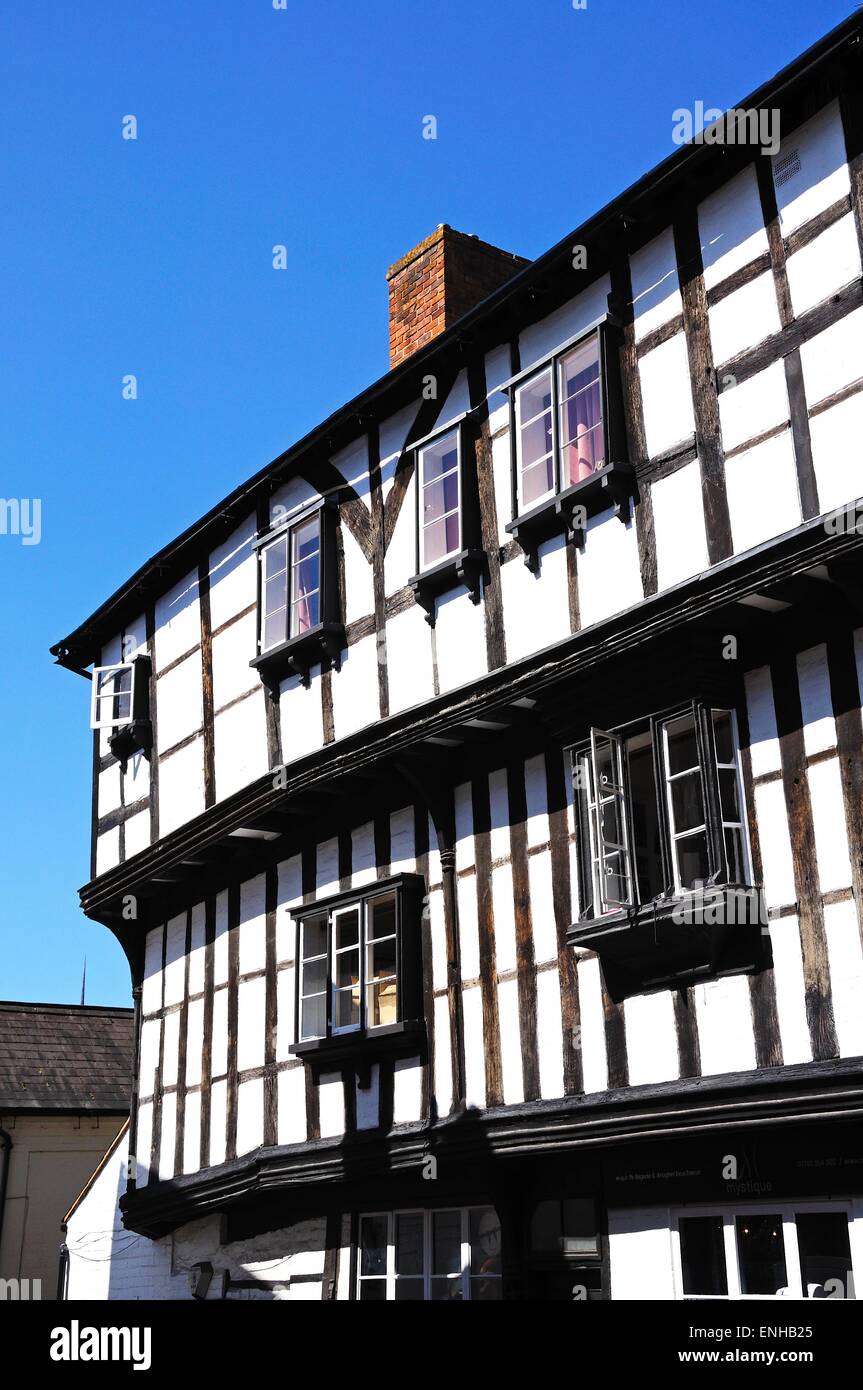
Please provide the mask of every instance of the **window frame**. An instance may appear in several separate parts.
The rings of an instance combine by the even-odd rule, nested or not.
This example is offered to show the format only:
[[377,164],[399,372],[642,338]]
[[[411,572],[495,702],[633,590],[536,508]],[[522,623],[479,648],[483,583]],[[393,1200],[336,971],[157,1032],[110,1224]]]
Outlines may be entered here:
[[[259,552],[261,605],[260,606],[258,643],[260,655],[266,656],[285,644],[304,636],[320,627],[322,621],[323,579],[323,531],[321,513],[318,509],[281,528],[277,534],[269,537],[260,547]],[[318,621],[303,632],[291,632],[292,612],[296,605],[292,598],[294,570],[298,563],[295,552],[294,539],[297,533],[313,520],[317,523],[318,586],[312,592],[317,595]],[[274,612],[281,612],[283,607],[286,614],[286,635],[265,648],[263,644],[266,621],[271,615],[265,609],[267,581],[265,577],[266,557],[271,550],[285,542],[286,565],[284,570],[277,573],[285,575],[285,604]]]
[[[635,866],[631,792],[626,755],[627,744],[641,733],[650,732],[664,892],[659,897],[678,901],[703,894],[708,886],[754,886],[737,713],[733,704],[693,698],[606,732],[592,727],[589,741],[583,740],[569,749],[573,774],[580,922],[600,922],[637,913],[658,899],[641,899]],[[699,887],[683,887],[676,852],[668,769],[667,726],[686,716],[694,718],[707,839],[709,875]],[[598,911],[604,900],[594,866],[602,859],[594,854],[600,836],[590,800],[595,774],[595,738],[596,734],[615,740],[621,746],[623,815],[632,902]],[[714,713],[730,715],[739,810],[743,868],[747,883],[733,885],[725,845],[719,779],[718,764],[713,718]],[[575,771],[587,759],[590,786],[585,789]]]
[[[148,659],[135,654],[130,660],[92,667],[90,727],[94,732],[109,729],[119,729],[133,724],[138,719],[146,717],[146,713],[141,713],[142,697],[148,693],[145,688],[149,676]],[[131,674],[129,691],[113,695],[99,694],[99,677],[109,673],[117,674],[128,670]],[[100,702],[110,700],[117,701],[128,695],[129,713],[124,717],[115,714],[108,718],[99,718],[97,712]]]
[[[854,1208],[850,1199],[828,1199],[799,1201],[768,1199],[760,1201],[701,1204],[671,1209],[672,1264],[675,1301],[771,1302],[780,1299],[810,1301],[803,1290],[796,1222],[796,1215],[843,1213],[849,1225],[849,1245],[852,1262],[851,1276],[855,1286],[854,1243],[850,1230]],[[782,1223],[784,1253],[789,1294],[749,1294],[742,1291],[741,1265],[736,1238],[735,1219],[749,1215],[779,1216]],[[685,1292],[680,1221],[689,1218],[704,1218],[715,1217],[722,1219],[723,1239],[727,1292],[723,1294],[689,1294]]]
[[[450,1205],[429,1208],[413,1207],[358,1212],[357,1226],[356,1275],[351,1296],[358,1302],[363,1302],[361,1291],[364,1283],[381,1283],[385,1285],[387,1302],[395,1302],[395,1292],[399,1277],[395,1268],[395,1234],[397,1218],[407,1216],[421,1216],[423,1220],[423,1275],[400,1276],[405,1279],[423,1280],[423,1302],[431,1302],[432,1281],[448,1279],[453,1285],[460,1285],[461,1301],[477,1301],[472,1298],[473,1284],[480,1279],[494,1280],[500,1283],[502,1296],[504,1278],[503,1267],[503,1236],[499,1213],[492,1202],[471,1204],[466,1206]],[[470,1221],[472,1213],[492,1210],[498,1220],[501,1232],[500,1273],[477,1276],[471,1273]],[[449,1276],[433,1274],[433,1229],[435,1216],[458,1213],[460,1218],[461,1270],[457,1273]],[[367,1219],[387,1219],[386,1271],[384,1275],[362,1275],[362,1222]]]
[[[416,569],[417,575],[426,575],[442,566],[453,563],[464,550],[465,522],[465,483],[463,472],[464,441],[461,420],[429,437],[416,446],[415,453],[416,466],[417,526]],[[456,466],[446,476],[455,471],[458,490],[458,503],[456,511],[458,519],[458,542],[454,550],[435,560],[427,562],[424,555],[424,533],[427,527],[424,521],[423,495],[426,486],[423,475],[424,457],[427,451],[442,444],[450,435],[454,435],[456,442]],[[449,512],[437,520],[442,520],[453,513]]]
[[[257,565],[256,630],[256,654],[249,664],[258,669],[265,680],[275,681],[287,675],[298,674],[304,686],[309,684],[311,666],[327,661],[338,669],[345,638],[339,589],[337,534],[339,496],[331,494],[296,510],[273,527],[269,527],[255,538],[252,546]],[[264,572],[266,553],[287,537],[286,580],[286,612],[289,623],[291,610],[292,558],[291,536],[315,517],[318,518],[319,563],[318,582],[318,621],[306,631],[289,636],[265,649],[262,645],[265,625],[264,600],[265,595]]]
[[[421,904],[425,889],[424,879],[414,874],[400,874],[294,909],[291,914],[295,922],[294,1043],[290,1051],[301,1055],[366,1040],[373,1040],[403,1033],[421,1019],[419,989]],[[396,983],[396,1018],[392,1023],[368,1023],[368,993],[367,960],[370,941],[368,930],[370,921],[369,906],[373,901],[390,896],[394,898],[395,911]],[[335,940],[335,921],[359,905],[361,911],[359,943],[359,1022],[336,1027],[334,1005],[337,988],[334,982]],[[325,915],[327,935],[325,997],[325,1033],[304,1037],[302,1031],[302,1000],[319,995],[303,993],[303,966],[322,957],[303,957],[303,932],[306,921]],[[413,951],[408,936],[409,928],[415,937]]]
[[[434,627],[436,612],[436,599],[442,593],[463,584],[475,605],[481,601],[481,579],[486,571],[486,558],[481,544],[479,499],[475,467],[470,466],[475,455],[473,446],[477,436],[471,421],[473,412],[467,411],[411,445],[414,468],[414,552],[415,572],[408,582],[417,603],[425,609],[427,620]],[[457,470],[459,494],[459,546],[442,559],[426,563],[423,548],[423,456],[426,450],[442,442],[451,434],[456,434],[458,459]]]

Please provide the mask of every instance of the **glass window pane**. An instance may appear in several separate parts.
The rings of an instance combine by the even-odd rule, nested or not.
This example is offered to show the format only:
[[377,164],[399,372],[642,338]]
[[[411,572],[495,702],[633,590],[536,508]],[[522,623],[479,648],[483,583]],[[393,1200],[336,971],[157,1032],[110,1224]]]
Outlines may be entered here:
[[373,1278],[369,1279],[362,1279],[360,1282],[359,1301],[386,1301],[386,1280],[381,1278]]
[[291,623],[290,630],[291,636],[297,636],[309,631],[316,626],[320,620],[320,597],[319,592],[315,591],[298,600],[295,604],[291,604]]
[[333,975],[335,987],[344,988],[357,983],[359,978],[360,960],[358,947],[335,954],[333,964]]
[[396,941],[393,936],[373,943],[369,943],[367,950],[367,976],[370,981],[379,978],[394,976],[396,972]]
[[422,1278],[397,1278],[395,1286],[395,1301],[424,1301],[424,1284]]
[[398,1022],[397,982],[394,978],[385,982],[369,985],[367,989],[367,1000],[368,1024],[372,1027],[384,1026]]
[[394,895],[388,895],[372,899],[368,907],[369,921],[369,937],[373,939],[395,934],[396,928],[396,908]]
[[719,768],[718,772],[722,817],[726,821],[737,822],[741,820],[738,790],[738,780],[735,768]]
[[345,947],[359,943],[359,933],[360,911],[359,906],[337,914],[335,921],[335,950],[340,950]]
[[423,493],[423,518],[425,524],[438,520],[457,509],[459,497],[458,480],[457,473],[451,473],[445,477],[426,486]]
[[445,519],[433,522],[423,529],[423,559],[425,566],[444,559],[450,554],[456,553],[459,548],[459,518],[457,513]]
[[855,1299],[847,1215],[843,1212],[797,1213],[796,1222],[801,1270],[801,1279],[804,1295],[809,1298]]
[[301,561],[319,550],[319,518],[315,516],[295,528],[293,532],[293,561]]
[[528,422],[545,411],[551,410],[551,371],[547,370],[518,389],[517,402],[520,422]]
[[334,998],[334,1028],[339,1029],[359,1027],[359,987],[346,989],[337,991]]
[[454,1274],[461,1270],[461,1211],[445,1211],[432,1213],[432,1275]]
[[327,965],[326,958],[322,958],[304,965],[302,979],[302,994],[307,995],[322,993],[326,991]]
[[326,997],[322,995],[306,999],[301,1002],[301,1034],[304,1039],[324,1037],[326,1030]]
[[696,772],[681,777],[671,782],[671,793],[674,822],[674,831],[679,834],[704,824],[705,820],[700,772]]
[[681,887],[685,889],[692,889],[703,886],[710,876],[706,831],[702,831],[675,841],[675,850]]
[[553,459],[550,454],[544,461],[525,470],[521,476],[521,503],[523,507],[527,507],[544,497],[553,490],[554,482],[554,474]]
[[286,570],[287,564],[287,534],[266,548],[263,552],[264,574],[266,580]]
[[728,876],[731,883],[744,884],[747,877],[743,852],[742,835],[740,829],[726,828],[724,832],[725,850]]
[[264,589],[264,612],[266,616],[271,616],[284,609],[287,603],[287,577],[285,572],[266,581]]
[[590,430],[583,427],[583,422],[578,422],[575,427],[574,439],[562,446],[562,469],[566,485],[573,485],[582,481],[604,466],[604,437],[601,423]]
[[502,1278],[479,1278],[471,1279],[471,1300],[476,1301],[502,1301]]
[[501,1274],[501,1227],[499,1218],[493,1207],[470,1210],[469,1216],[470,1262],[470,1274],[485,1276]]
[[737,1248],[740,1271],[741,1291],[746,1294],[774,1295],[787,1287],[787,1274],[781,1216],[777,1215],[762,1215],[756,1214],[736,1217]]
[[604,738],[597,742],[596,763],[598,786],[597,791],[601,795],[622,789],[617,754],[617,744],[611,740]]
[[463,1300],[463,1293],[461,1277],[448,1278],[432,1278],[431,1283],[431,1301],[456,1301]]
[[732,721],[730,713],[723,711],[714,711],[712,713],[717,760],[720,763],[734,763],[734,747]]
[[599,379],[599,370],[598,339],[595,335],[567,354],[559,363],[559,381],[560,398],[563,403],[577,393],[584,391]]
[[684,1293],[688,1295],[727,1295],[728,1290],[723,1235],[723,1222],[720,1216],[680,1219],[679,1226]]
[[454,431],[422,450],[422,480],[425,485],[444,475],[457,469],[458,459],[458,431]]
[[287,634],[287,609],[282,610],[265,618],[262,640],[262,646],[264,650],[268,650],[286,640]]
[[633,842],[632,846],[640,900],[646,902],[661,893],[665,885],[664,879],[657,798],[652,746],[649,741],[645,747],[627,750],[629,777],[631,818]]
[[327,920],[325,916],[304,919],[302,926],[302,955],[304,959],[327,954]]
[[422,1276],[424,1271],[423,1261],[424,1241],[424,1219],[422,1211],[396,1215],[395,1248],[395,1267],[397,1276],[411,1275]]
[[523,472],[550,455],[552,448],[552,413],[549,411],[537,419],[522,426],[520,435],[521,455],[521,463]]
[[669,774],[672,775],[699,767],[699,761],[694,716],[687,715],[666,725],[668,745]]
[[291,597],[292,602],[296,602],[319,588],[320,560],[319,552],[300,560],[292,567]]
[[594,1202],[589,1198],[568,1198],[562,1202],[563,1220],[563,1251],[568,1254],[577,1254],[598,1253],[598,1230]]

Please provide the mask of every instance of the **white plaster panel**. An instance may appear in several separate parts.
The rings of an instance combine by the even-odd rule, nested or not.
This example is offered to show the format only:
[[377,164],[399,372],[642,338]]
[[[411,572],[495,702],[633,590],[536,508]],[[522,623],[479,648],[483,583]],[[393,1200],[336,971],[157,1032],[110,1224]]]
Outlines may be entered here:
[[336,739],[345,738],[359,729],[376,723],[380,717],[377,648],[376,637],[372,635],[355,644],[342,654],[341,670],[332,674],[333,719]]
[[180,1003],[185,996],[185,961],[186,913],[182,912],[168,921],[166,931],[164,987],[164,1003],[166,1007]]
[[125,805],[129,806],[139,799],[148,796],[150,787],[150,762],[140,751],[131,755],[127,763],[126,771],[122,775],[123,796]]
[[636,1086],[675,1080],[679,1077],[679,1061],[677,1047],[677,1038],[672,995],[669,990],[658,993],[627,998],[624,1005],[626,1044],[630,1086]]
[[827,513],[863,496],[863,450],[859,447],[863,435],[863,392],[859,392],[811,419],[810,430],[813,463],[816,479],[821,513]]
[[[848,314],[837,322],[801,345],[800,350],[807,401],[810,409],[829,396],[863,377],[863,306]],[[811,422],[816,429],[821,416]]]
[[609,1210],[609,1241],[612,1299],[622,1301],[674,1301],[675,1296],[670,1223],[668,1209],[653,1208],[644,1210]]
[[411,403],[380,423],[379,446],[382,471],[388,471],[391,486],[392,471],[404,449],[407,438],[421,407],[420,400]]
[[516,661],[562,640],[570,635],[566,538],[560,535],[539,546],[539,569],[537,573],[529,572],[520,557],[502,566],[501,578],[508,661]]
[[276,490],[270,498],[270,517],[271,527],[283,522],[294,513],[321,500],[321,493],[302,477],[294,477]]
[[211,627],[214,631],[244,610],[257,603],[257,584],[256,561],[252,546],[257,530],[256,517],[252,514],[221,544],[214,549],[209,558]]
[[582,1051],[583,1086],[586,1094],[598,1093],[606,1090],[608,1086],[608,1077],[602,989],[599,962],[597,958],[579,960],[577,964],[578,992],[580,1011],[580,1039]]
[[506,420],[497,425],[498,430],[505,427],[505,432],[497,435],[491,440],[492,466],[497,520],[498,542],[503,547],[511,538],[504,528],[513,518],[512,471],[512,439],[509,431],[507,414]]
[[316,869],[316,898],[323,898],[338,893],[340,881],[338,855],[338,837],[333,837],[328,840],[319,844],[317,848]]
[[210,1166],[215,1166],[224,1162],[226,1153],[227,1091],[227,1083],[225,1079],[214,1083],[211,1088],[210,1133]]
[[211,1044],[211,1078],[225,1075],[227,1071],[228,1033],[228,988],[224,986],[214,990],[213,1003],[213,1014]]
[[831,693],[826,644],[820,644],[797,655],[798,680],[804,724],[803,731],[806,755],[812,755],[836,746],[836,730]]
[[308,687],[302,685],[298,676],[292,676],[281,683],[279,704],[282,752],[286,765],[322,747],[324,742],[323,727],[323,712],[321,686],[321,668],[318,664],[310,671],[310,683]]
[[519,338],[520,358],[525,371],[602,317],[607,311],[611,280],[605,275],[544,319],[524,329]]
[[414,811],[411,805],[400,810],[392,812],[390,818],[390,840],[391,870],[393,874],[404,872],[414,872],[416,864],[414,829]]
[[266,737],[266,727],[263,688],[217,715],[214,720],[214,751],[216,794],[217,800],[222,800],[266,773],[269,767]]
[[725,468],[726,486],[735,554],[739,554],[798,526],[801,519],[798,484],[791,431],[776,436],[726,461]]
[[808,769],[808,774],[820,888],[822,893],[850,887],[852,881],[839,762],[837,757],[828,761],[817,763]]
[[644,596],[640,570],[636,530],[633,524],[625,526],[610,511],[589,520],[585,535],[586,545],[578,560],[580,604],[582,627],[586,628],[613,616],[642,601]]
[[204,789],[203,738],[198,738],[185,747],[159,760],[159,824],[160,834],[163,838],[175,829],[204,811]]
[[450,422],[458,418],[470,409],[470,401],[466,369],[462,369],[458,374],[449,393],[441,407],[435,427],[443,429]]
[[237,1067],[241,1071],[264,1066],[264,1033],[266,1013],[266,982],[262,975],[249,980],[241,981],[238,986],[238,1014]]
[[239,1084],[237,1095],[237,1123],[236,1150],[238,1156],[252,1151],[263,1144],[263,1078],[253,1078]]
[[537,975],[537,1023],[540,1093],[543,1100],[555,1099],[563,1096],[565,1092],[563,1059],[562,1021],[559,972],[555,969],[541,972]]
[[183,1166],[183,1173],[192,1173],[200,1170],[201,1122],[201,1096],[199,1092],[186,1093],[185,1099],[184,1122]]
[[367,505],[370,490],[369,477],[368,446],[367,436],[364,435],[333,455],[332,463],[344,479]]
[[194,653],[158,679],[157,686],[158,733],[160,749],[167,751],[186,737],[202,728],[203,720],[202,675],[200,653]]
[[779,361],[745,381],[721,393],[719,397],[720,420],[724,447],[727,452],[788,420],[789,406],[786,381],[783,363]]
[[163,1050],[162,1083],[164,1087],[176,1086],[178,1078],[179,1035],[180,1013],[178,1010],[166,1015],[164,1022],[164,1039]]
[[172,1092],[162,1097],[160,1109],[161,1113],[161,1125],[160,1148],[158,1159],[158,1177],[160,1181],[170,1180],[174,1174],[174,1163],[176,1136],[176,1106],[177,1100],[176,1093]]
[[748,979],[743,976],[732,976],[697,985],[695,989],[696,1009],[702,1076],[751,1070],[756,1066],[755,1046],[753,1034]]
[[515,918],[514,911],[514,896],[511,863],[504,863],[494,868],[491,875],[494,907],[495,945],[497,968],[500,973],[516,969],[517,963]]
[[356,1117],[356,1126],[358,1130],[366,1130],[376,1128],[379,1122],[380,1098],[380,1064],[372,1064],[369,1073],[369,1082],[368,1086],[361,1088],[356,1077],[354,1078]]
[[772,950],[777,1011],[785,1066],[812,1061],[812,1053],[805,1007],[806,994],[803,970],[798,917],[795,915],[774,920],[768,925]]
[[459,872],[475,864],[472,803],[472,787],[470,781],[456,786],[454,793],[456,853],[457,868]]
[[145,809],[128,819],[125,823],[125,859],[128,860],[147,849],[151,842],[150,817],[149,809]]
[[149,1102],[140,1105],[138,1109],[136,1166],[135,1172],[138,1188],[148,1185],[150,1177],[150,1165],[152,1138],[153,1114],[153,1104]]
[[777,730],[770,669],[765,666],[746,673],[744,678],[746,693],[753,777],[757,777],[781,769],[781,758]]
[[484,1109],[486,1105],[485,1070],[485,1045],[481,989],[477,986],[462,991],[462,1009],[464,1036],[466,1102],[469,1108]]
[[765,897],[769,908],[777,908],[793,904],[797,901],[783,784],[780,780],[755,787],[755,799],[763,865]]
[[278,1144],[294,1144],[306,1142],[306,1114],[305,1069],[302,1065],[278,1073],[277,1078],[278,1110]]
[[149,1097],[154,1093],[156,1072],[158,1067],[161,1036],[161,1019],[145,1019],[142,1025],[141,1035],[139,1071],[140,1079],[140,1096]]
[[323,1073],[320,1078],[319,1095],[320,1130],[321,1138],[329,1138],[339,1136],[344,1132],[345,1114],[344,1084],[340,1073]]
[[750,165],[700,204],[698,211],[705,284],[708,290],[770,249],[764,224],[754,165]]
[[550,836],[549,821],[547,805],[547,792],[545,762],[545,757],[540,755],[525,760],[525,781],[527,812],[527,832],[528,846],[531,848],[548,843]]
[[452,1074],[450,1052],[450,1027],[448,998],[442,995],[434,999],[434,1035],[435,1039],[434,1060],[434,1091],[438,1114],[443,1116],[449,1113],[452,1103]]
[[855,220],[850,212],[787,259],[787,272],[794,313],[797,317],[824,301],[841,288],[860,277],[861,263]]
[[775,189],[783,235],[787,236],[818,213],[849,193],[850,183],[844,137],[838,103],[834,101],[817,113],[812,119],[785,135],[774,162],[774,183],[776,165],[793,151],[798,151],[801,170]]
[[695,431],[688,353],[685,334],[680,332],[643,356],[638,364],[642,393],[646,442],[649,455],[653,457],[690,437]]
[[523,1081],[517,980],[512,979],[498,984],[498,1007],[500,1031],[500,1048],[504,1103],[508,1105],[519,1104],[524,1101],[524,1085]]
[[302,865],[301,856],[298,854],[278,864],[277,906],[276,911],[276,957],[278,962],[293,960],[295,948],[295,925],[289,911],[302,902]]
[[437,616],[435,629],[439,683],[442,693],[472,681],[487,672],[487,664],[484,603],[474,604],[466,591],[459,589],[440,595],[436,605]]
[[351,831],[352,859],[352,884],[354,888],[376,882],[377,870],[373,822],[369,821]]
[[394,1069],[394,1093],[393,1116],[395,1124],[404,1124],[419,1123],[422,1118],[422,1065],[419,1058],[404,1058],[395,1060]]
[[345,572],[345,620],[347,624],[374,613],[373,571],[360,546],[346,524],[342,524],[342,530]]
[[670,227],[631,257],[631,270],[635,337],[637,341],[682,312],[682,306],[673,231]]
[[431,632],[420,607],[413,605],[387,622],[387,671],[391,715],[434,697]]
[[163,947],[163,928],[159,927],[147,932],[145,942],[144,974],[142,988],[142,1010],[145,1015],[152,1013],[162,1007],[163,991],[162,963]]
[[707,569],[709,565],[702,493],[700,466],[697,459],[665,477],[654,482],[651,489],[653,504],[659,590],[663,590]]
[[745,350],[758,344],[779,331],[781,326],[772,271],[767,271],[709,308],[708,315],[715,365],[719,367]]
[[532,930],[536,964],[541,964],[557,959],[558,949],[556,923],[554,915],[551,852],[547,850],[529,857],[528,866]]
[[119,808],[121,801],[121,782],[120,763],[116,762],[101,772],[98,779],[98,814],[100,818]]
[[240,890],[239,968],[241,975],[263,970],[266,964],[266,874],[260,874],[242,883]]
[[202,1080],[202,1055],[204,1024],[204,1000],[200,998],[189,1001],[187,1015],[186,1063],[185,1086],[190,1087],[199,1085]]
[[213,970],[215,987],[228,982],[228,891],[224,890],[217,894],[216,901],[214,935],[214,961]]
[[492,860],[496,860],[509,856],[511,851],[509,817],[508,786],[507,773],[505,769],[497,769],[489,775],[490,825],[490,851]]
[[384,563],[385,592],[390,595],[404,587],[417,571],[417,542],[416,538],[417,520],[416,476],[412,473],[404,494],[389,545],[386,551]]
[[458,879],[457,883],[461,977],[465,980],[474,980],[480,977],[480,957],[478,925],[477,881],[474,875]]
[[276,1041],[276,1061],[288,1061],[291,1057],[290,1048],[295,1041],[295,969],[292,964],[279,970],[276,979],[277,1030]]
[[447,986],[447,956],[443,894],[438,886],[429,893],[429,918],[432,948],[432,965],[434,990],[439,991]]
[[860,1056],[863,1052],[863,960],[855,905],[852,900],[825,906],[824,913],[829,962],[834,1015],[841,1057]]
[[206,912],[205,905],[201,902],[192,908],[189,967],[189,992],[190,996],[200,993],[204,988],[205,954],[206,947],[205,936]]
[[260,685],[260,677],[257,670],[249,665],[256,655],[257,625],[257,614],[253,612],[239,619],[212,639],[213,702],[216,711],[240,696]]
[[119,826],[98,835],[96,850],[96,870],[97,876],[107,872],[120,862],[120,849]]
[[201,639],[198,573],[193,570],[157,600],[155,612],[155,670],[160,671],[199,644]]

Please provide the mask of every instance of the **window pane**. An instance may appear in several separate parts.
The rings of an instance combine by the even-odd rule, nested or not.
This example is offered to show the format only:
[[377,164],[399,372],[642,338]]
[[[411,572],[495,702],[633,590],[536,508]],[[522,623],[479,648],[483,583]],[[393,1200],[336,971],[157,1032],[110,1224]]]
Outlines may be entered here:
[[437,1275],[456,1273],[461,1270],[461,1211],[446,1211],[432,1213],[432,1274]]
[[722,1218],[718,1216],[680,1219],[679,1226],[684,1293],[688,1295],[726,1295],[728,1291],[724,1247]]
[[628,898],[628,887],[624,856],[619,852],[606,852],[604,859],[604,891],[603,895],[605,903],[611,906],[627,904]]
[[545,411],[549,411],[551,406],[551,370],[544,372],[519,389],[517,399],[520,422],[528,422]]
[[372,1279],[362,1279],[360,1283],[360,1288],[359,1297],[360,1301],[386,1301],[386,1280],[382,1278],[374,1278]]
[[319,518],[316,516],[295,528],[293,532],[293,561],[301,561],[319,551]]
[[526,472],[529,468],[549,456],[552,450],[552,417],[549,410],[545,415],[522,426],[520,438],[522,472]]
[[287,634],[287,610],[283,608],[280,612],[265,618],[262,640],[263,650],[268,650],[286,640]]
[[303,1039],[323,1037],[326,1032],[326,1000],[324,995],[302,1000],[301,1007],[301,1032]]
[[675,841],[675,849],[681,886],[685,889],[693,889],[706,883],[710,875],[706,832],[702,831]]
[[303,965],[302,989],[303,995],[308,995],[325,992],[326,988],[327,968],[326,958]]
[[395,979],[367,986],[368,1025],[372,1027],[384,1026],[398,1022],[397,993],[397,983]]
[[290,630],[291,636],[299,636],[317,626],[320,619],[320,597],[319,592],[315,591],[303,597],[291,606],[291,625]]
[[741,1291],[746,1294],[776,1294],[787,1286],[787,1275],[781,1217],[777,1215],[757,1215],[737,1216],[736,1221],[737,1246],[740,1268]]
[[694,719],[690,714],[677,720],[671,721],[667,726],[669,774],[673,775],[699,766],[698,750]]
[[456,473],[451,473],[442,479],[429,484],[424,489],[423,500],[423,519],[426,524],[436,521],[457,509],[458,505],[458,477]]
[[730,713],[723,711],[713,711],[712,713],[717,760],[720,763],[734,763],[734,746],[732,724]]
[[671,792],[674,822],[674,831],[679,834],[704,824],[705,820],[700,772],[694,773],[685,775],[671,783]]
[[553,458],[550,454],[545,461],[527,469],[522,473],[521,484],[521,505],[526,507],[544,497],[553,490],[554,478]]
[[431,1301],[458,1301],[463,1299],[462,1281],[460,1276],[449,1279],[443,1278],[432,1278],[431,1283]]
[[459,519],[457,513],[443,520],[434,522],[423,530],[423,559],[425,566],[444,559],[450,554],[457,552],[459,548]]
[[264,612],[266,616],[271,616],[284,609],[287,603],[287,577],[285,572],[267,580],[264,589]]
[[396,1215],[395,1254],[397,1276],[411,1275],[423,1276],[424,1221],[423,1214],[419,1212]]
[[424,1286],[422,1278],[397,1278],[395,1286],[395,1301],[424,1301]]
[[334,1006],[334,1027],[338,1029],[354,1028],[359,1026],[359,986],[354,989],[341,990],[335,993]]
[[604,445],[601,421],[601,395],[599,379],[598,339],[594,337],[565,357],[559,366],[560,424],[564,471],[568,483],[573,484],[589,476],[603,463]]
[[628,760],[634,860],[638,884],[638,898],[646,903],[662,892],[664,887],[660,833],[652,747],[649,742],[646,747],[628,751]]
[[315,592],[319,588],[320,560],[319,552],[298,562],[292,568],[291,599],[295,603]]
[[394,937],[370,943],[367,949],[367,976],[370,981],[379,978],[394,976],[396,972],[396,941]]
[[336,937],[335,942],[336,949],[340,950],[347,946],[359,944],[359,908],[357,907],[339,914],[335,920]]
[[480,1276],[499,1275],[501,1271],[501,1225],[496,1211],[490,1207],[469,1211],[470,1269],[471,1274]]
[[598,1253],[598,1233],[594,1201],[589,1198],[571,1198],[563,1201],[562,1205],[563,1219],[563,1250],[569,1254]]
[[368,910],[369,916],[369,937],[373,939],[395,934],[396,926],[396,918],[395,899],[394,894],[371,899]]
[[797,1214],[796,1221],[801,1269],[801,1279],[804,1295],[809,1298],[854,1298],[852,1267],[847,1214],[838,1212]]
[[356,948],[335,954],[333,965],[334,982],[337,987],[341,988],[356,984],[359,978],[359,950]]
[[263,552],[264,575],[266,580],[286,570],[287,564],[287,534],[266,548]]
[[422,482],[424,486],[445,474],[457,470],[458,458],[458,431],[453,431],[442,439],[424,448],[421,455]]
[[304,920],[302,927],[302,954],[305,959],[327,954],[327,920],[325,915]]
[[736,822],[741,820],[738,791],[738,782],[736,768],[719,768],[718,774],[722,816],[723,820]]
[[472,1278],[470,1282],[471,1286],[471,1300],[476,1301],[502,1301],[502,1280],[499,1276],[489,1278]]
[[730,882],[740,884],[745,883],[747,877],[743,853],[742,835],[740,830],[732,828],[725,828],[724,835],[727,870]]
[[386,1214],[361,1216],[360,1225],[360,1275],[385,1275],[387,1264],[388,1219]]

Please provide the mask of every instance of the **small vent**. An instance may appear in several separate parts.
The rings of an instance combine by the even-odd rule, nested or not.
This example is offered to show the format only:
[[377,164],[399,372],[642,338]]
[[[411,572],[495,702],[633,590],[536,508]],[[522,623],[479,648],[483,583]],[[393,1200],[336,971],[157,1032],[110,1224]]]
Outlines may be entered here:
[[774,162],[775,185],[781,187],[800,172],[801,166],[799,151],[795,149]]

